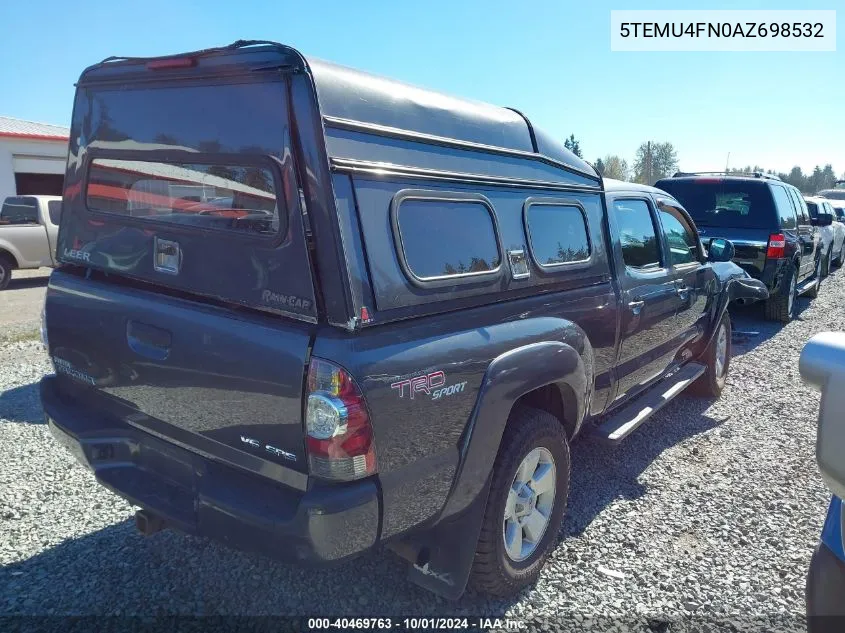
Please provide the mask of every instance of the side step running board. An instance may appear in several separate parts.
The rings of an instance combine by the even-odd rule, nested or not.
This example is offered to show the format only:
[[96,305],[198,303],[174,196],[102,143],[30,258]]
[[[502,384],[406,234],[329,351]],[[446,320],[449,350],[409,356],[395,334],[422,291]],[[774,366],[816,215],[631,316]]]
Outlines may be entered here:
[[796,292],[798,295],[802,295],[806,292],[811,289],[811,287],[815,284],[816,280],[816,276],[814,275],[803,282],[797,285]]
[[662,380],[632,402],[614,413],[600,425],[593,427],[591,435],[603,441],[613,444],[619,443],[705,372],[706,367],[698,363],[690,363],[669,377]]

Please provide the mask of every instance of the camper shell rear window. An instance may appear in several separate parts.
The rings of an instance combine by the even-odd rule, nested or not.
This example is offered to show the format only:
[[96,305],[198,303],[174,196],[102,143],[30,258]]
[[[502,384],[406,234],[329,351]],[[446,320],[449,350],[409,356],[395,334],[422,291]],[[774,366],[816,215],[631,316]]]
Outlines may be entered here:
[[199,163],[177,163],[96,158],[90,164],[86,193],[87,206],[91,210],[156,222],[196,227],[202,229],[215,229],[271,235],[280,232],[280,214],[278,208],[274,175],[269,165],[246,165]]
[[152,222],[255,235],[285,234],[288,227],[280,172],[289,145],[285,79],[261,74],[213,81],[165,81],[157,76],[131,83],[126,89],[114,89],[111,83],[82,85],[77,94],[76,111],[86,113],[77,124],[79,138],[89,147],[83,198],[89,210]]

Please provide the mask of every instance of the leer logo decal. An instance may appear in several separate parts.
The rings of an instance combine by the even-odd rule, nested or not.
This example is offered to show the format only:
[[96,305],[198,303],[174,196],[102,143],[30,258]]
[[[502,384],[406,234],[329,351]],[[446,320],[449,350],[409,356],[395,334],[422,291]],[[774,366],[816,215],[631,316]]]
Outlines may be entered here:
[[71,249],[65,248],[63,252],[64,257],[68,259],[73,259],[87,262],[90,261],[90,253],[85,251],[75,249]]

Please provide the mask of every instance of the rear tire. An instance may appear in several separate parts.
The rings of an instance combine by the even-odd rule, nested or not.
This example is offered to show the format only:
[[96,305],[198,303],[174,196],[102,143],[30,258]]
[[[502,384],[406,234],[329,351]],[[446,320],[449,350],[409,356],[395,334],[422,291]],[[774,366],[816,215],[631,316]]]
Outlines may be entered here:
[[794,267],[790,267],[789,278],[785,280],[786,292],[782,292],[775,296],[768,299],[765,304],[765,319],[772,321],[779,321],[782,323],[788,323],[792,320],[794,316],[797,293],[797,272]]
[[[570,475],[570,456],[567,438],[561,421],[548,412],[522,406],[511,412],[494,465],[492,481],[469,583],[477,591],[498,596],[509,596],[537,580],[543,565],[556,542],[567,503]],[[531,466],[533,456],[539,456],[536,468]],[[548,497],[549,486],[553,486],[551,502]]]
[[4,254],[0,254],[0,291],[6,289],[11,281],[12,271],[15,267],[15,263],[10,256]]
[[844,241],[841,247],[836,258],[835,263],[837,267],[841,267],[845,261],[845,243]]
[[732,329],[729,315],[726,311],[717,326],[713,339],[710,343],[702,359],[706,362],[707,371],[690,386],[693,395],[719,398],[725,386],[731,358],[731,333]]

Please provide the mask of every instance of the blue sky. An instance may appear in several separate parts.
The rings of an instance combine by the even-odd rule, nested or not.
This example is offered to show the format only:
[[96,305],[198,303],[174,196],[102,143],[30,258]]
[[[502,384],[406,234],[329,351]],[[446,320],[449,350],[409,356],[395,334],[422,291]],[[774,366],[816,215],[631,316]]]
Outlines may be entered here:
[[729,151],[732,166],[758,165],[784,171],[796,164],[807,170],[817,164],[832,163],[838,175],[845,172],[845,47],[839,34],[835,53],[633,53],[609,51],[611,8],[660,9],[834,9],[837,1],[663,2],[547,1],[529,2],[469,1],[335,2],[146,0],[140,3],[52,0],[33,1],[7,0],[0,3],[0,114],[45,122],[69,125],[74,82],[83,68],[110,55],[158,55],[226,44],[237,39],[271,39],[290,44],[309,54],[448,93],[521,109],[538,125],[559,138],[575,133],[589,161],[613,152],[632,162],[638,144],[647,140],[674,142],[683,169],[722,169]]

